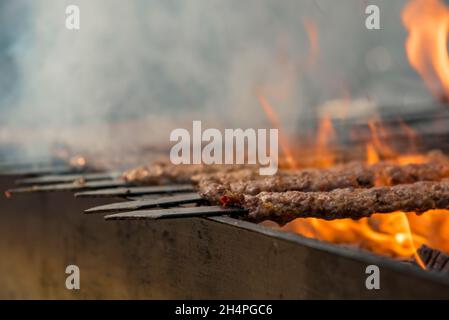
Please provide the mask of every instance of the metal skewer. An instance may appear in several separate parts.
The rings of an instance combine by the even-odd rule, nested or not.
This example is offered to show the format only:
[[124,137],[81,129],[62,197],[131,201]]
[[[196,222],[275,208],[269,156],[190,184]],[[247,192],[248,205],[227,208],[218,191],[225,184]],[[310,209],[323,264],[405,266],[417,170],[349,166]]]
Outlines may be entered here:
[[80,190],[96,189],[118,187],[125,187],[130,185],[129,183],[122,180],[108,180],[104,181],[78,182],[58,184],[43,185],[39,185],[28,187],[24,187],[11,189],[7,191],[12,194],[15,193],[43,192],[69,191]]
[[86,168],[82,167],[73,167],[65,165],[60,165],[58,166],[47,166],[31,168],[15,168],[13,169],[0,171],[0,175],[11,176],[13,175],[32,176],[48,174],[57,174],[76,173],[80,173],[86,171]]
[[101,173],[71,174],[50,175],[46,175],[37,177],[21,179],[17,180],[15,184],[22,185],[39,185],[61,183],[65,183],[74,182],[78,180],[88,181],[109,180],[113,180],[119,178],[121,174],[118,172],[105,172]]
[[184,194],[173,196],[162,197],[157,199],[150,199],[136,200],[116,203],[94,207],[89,209],[85,210],[85,213],[97,213],[114,212],[135,210],[159,207],[159,206],[164,207],[176,206],[181,204],[194,203],[199,203],[204,201],[201,196],[196,193],[187,193],[189,194]]
[[172,208],[153,210],[145,210],[125,212],[114,214],[109,215],[105,216],[105,220],[130,220],[151,219],[149,220],[164,219],[184,218],[193,217],[217,216],[228,215],[241,215],[246,213],[246,211],[242,209],[234,208],[225,208],[218,206],[201,206],[199,207],[176,208]]
[[177,193],[186,192],[190,192],[195,191],[194,185],[168,185],[166,186],[159,186],[137,187],[115,188],[97,190],[80,192],[75,194],[75,196],[80,198],[85,197],[116,197],[135,196],[157,194]]

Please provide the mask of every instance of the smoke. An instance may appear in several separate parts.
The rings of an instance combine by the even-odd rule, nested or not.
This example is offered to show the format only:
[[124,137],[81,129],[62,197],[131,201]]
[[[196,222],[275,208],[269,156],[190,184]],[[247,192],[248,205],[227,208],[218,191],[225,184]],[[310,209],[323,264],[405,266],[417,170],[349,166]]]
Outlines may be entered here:
[[[381,31],[366,30],[364,8],[370,1],[346,0],[342,1],[326,0],[305,1],[289,0],[274,1],[268,0],[191,0],[70,0],[9,0],[0,2],[0,107],[1,139],[19,139],[51,143],[59,141],[81,148],[104,149],[114,146],[121,150],[130,145],[168,144],[169,131],[188,124],[193,120],[201,120],[207,125],[221,127],[266,127],[268,123],[256,97],[257,92],[264,94],[279,114],[287,131],[300,129],[316,117],[317,106],[331,99],[366,97],[392,105],[405,100],[390,86],[392,82],[408,85],[400,79],[411,76],[403,50],[405,35],[399,16],[404,1],[374,1],[381,6]],[[70,4],[78,5],[81,12],[81,30],[71,32],[65,28],[65,7]],[[312,58],[311,41],[304,22],[310,20],[317,28],[318,50]],[[22,132],[21,138],[15,132]]]

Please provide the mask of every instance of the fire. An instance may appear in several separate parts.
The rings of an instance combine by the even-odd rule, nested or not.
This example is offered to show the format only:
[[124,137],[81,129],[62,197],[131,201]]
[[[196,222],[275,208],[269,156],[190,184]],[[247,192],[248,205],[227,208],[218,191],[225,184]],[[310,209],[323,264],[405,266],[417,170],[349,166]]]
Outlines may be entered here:
[[410,150],[414,153],[416,153],[418,148],[417,149],[419,138],[418,134],[408,125],[407,124],[404,120],[400,119],[399,123],[402,130],[406,135],[408,137],[409,145]]
[[278,117],[273,108],[265,97],[260,93],[256,94],[260,104],[268,118],[272,124],[272,126],[279,130],[279,142],[281,150],[284,156],[285,161],[288,168],[292,169],[298,167],[294,155],[293,157],[292,149],[288,140],[285,136],[283,132],[281,123]]
[[447,43],[449,31],[449,9],[442,0],[411,0],[407,5],[402,12],[402,19],[404,24],[408,31],[408,37],[406,41],[406,50],[408,58],[411,64],[424,80],[429,89],[439,98],[446,97],[449,92],[449,58],[447,50]]
[[[449,210],[433,210],[419,216],[413,213],[394,212],[389,214],[375,214],[370,217],[358,220],[346,219],[330,221],[315,218],[297,219],[284,226],[284,230],[293,231],[302,235],[333,243],[357,247],[379,254],[397,258],[407,259],[414,257],[416,262],[425,270],[425,265],[417,254],[417,248],[425,244],[449,253]],[[387,134],[381,125],[371,122],[371,141],[366,144],[366,164],[371,165],[383,160],[386,153],[389,157],[388,161],[401,165],[428,162],[426,155],[413,153],[401,155],[380,138]],[[408,134],[415,135],[411,128],[407,126]]]
[[382,138],[388,136],[388,134],[383,126],[378,122],[372,120],[368,122],[368,124],[371,133],[372,143],[375,149],[385,158],[394,158],[397,154],[390,146],[382,141]]
[[286,230],[293,231],[306,236],[333,243],[353,246],[374,252],[378,254],[402,258],[407,258],[416,255],[416,247],[426,242],[425,239],[414,235],[410,232],[405,214],[400,212],[385,215],[379,214],[356,221],[351,219],[347,219],[332,221],[326,221],[314,218],[296,219],[285,227]]
[[[370,217],[358,220],[346,219],[329,221],[315,218],[305,218],[297,219],[285,225],[282,229],[295,232],[307,237],[315,238],[324,241],[367,250],[378,254],[401,259],[413,259],[425,270],[425,266],[417,253],[417,248],[424,244],[449,253],[449,210],[433,210],[420,215],[414,213],[394,212],[387,214],[375,214]],[[412,64],[434,90],[449,92],[449,64],[446,48],[447,32],[449,28],[449,10],[440,0],[412,0],[403,11],[403,20],[409,31],[409,37],[407,41],[407,53]],[[372,165],[384,160],[400,165],[425,163],[429,160],[427,156],[417,152],[418,135],[402,120],[398,127],[409,140],[409,153],[398,152],[389,142],[391,135],[381,122],[373,119],[367,123],[372,137],[365,145],[365,164]],[[314,146],[305,152],[312,161],[308,166],[319,167],[331,167],[337,163],[337,155],[334,146],[338,140],[330,117],[323,116],[319,122]],[[307,65],[313,65],[319,52],[317,28],[312,21],[305,21],[304,25],[309,39],[310,52],[307,61]],[[303,167],[303,163],[296,163],[294,156],[297,149],[292,149],[284,135],[280,135],[280,145],[289,168]],[[259,93],[258,99],[264,111],[274,126],[281,129],[281,124],[274,110],[265,97]],[[343,114],[350,112],[347,102]],[[350,98],[347,93],[344,100],[349,102]],[[387,181],[377,181],[384,185]],[[443,88],[437,88],[437,84]]]
[[367,164],[372,165],[380,161],[379,156],[375,149],[374,145],[371,143],[367,143],[366,146],[366,160]]
[[371,120],[368,124],[371,134],[371,141],[366,144],[366,163],[371,165],[379,162],[381,158],[384,158],[401,165],[414,164],[419,164],[427,162],[428,160],[425,155],[417,153],[417,146],[418,136],[416,132],[404,122],[400,120],[400,127],[409,140],[409,153],[402,154],[386,143],[387,142],[382,139],[389,136],[388,132],[380,122]]
[[335,131],[333,127],[331,119],[328,117],[324,117],[320,120],[317,134],[316,149],[315,151],[317,155],[317,166],[322,167],[327,167],[335,164],[335,152],[333,152],[330,146],[335,139],[336,135]]
[[308,56],[306,62],[306,67],[310,67],[316,64],[316,62],[319,50],[318,36],[318,32],[316,24],[312,20],[308,19],[304,19],[303,22],[304,27],[308,38],[309,46],[309,51]]

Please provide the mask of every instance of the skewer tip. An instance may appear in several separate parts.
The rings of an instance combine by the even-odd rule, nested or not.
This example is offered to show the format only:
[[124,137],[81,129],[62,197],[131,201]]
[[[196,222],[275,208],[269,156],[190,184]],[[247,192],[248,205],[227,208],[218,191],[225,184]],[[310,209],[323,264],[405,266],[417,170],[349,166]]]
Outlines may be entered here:
[[96,207],[92,208],[86,209],[84,211],[85,214],[91,214],[97,211]]

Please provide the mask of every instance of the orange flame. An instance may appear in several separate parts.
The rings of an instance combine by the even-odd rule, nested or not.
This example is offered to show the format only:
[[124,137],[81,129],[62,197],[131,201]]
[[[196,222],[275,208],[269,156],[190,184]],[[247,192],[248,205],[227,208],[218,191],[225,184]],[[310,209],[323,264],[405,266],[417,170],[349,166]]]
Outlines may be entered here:
[[426,242],[424,238],[413,235],[409,227],[406,214],[400,212],[387,214],[378,214],[357,221],[350,219],[327,221],[315,218],[297,219],[293,221],[284,227],[287,230],[296,232],[306,236],[333,243],[354,246],[371,251],[375,253],[396,257],[406,258],[414,256],[417,262],[424,268],[424,265],[420,259],[416,252],[416,245],[420,245]]
[[380,161],[379,156],[375,149],[374,145],[371,143],[367,143],[366,146],[366,160],[367,164],[372,165]]
[[[296,219],[282,228],[302,235],[333,243],[357,247],[379,254],[399,258],[413,258],[422,269],[427,268],[417,253],[417,248],[424,244],[449,253],[449,210],[431,210],[419,216],[413,213],[395,212],[387,214],[375,214],[370,217],[357,220],[347,219],[328,221],[315,218],[306,218]],[[444,91],[449,93],[449,65],[446,49],[446,40],[449,27],[449,11],[440,0],[412,0],[403,13],[403,20],[410,32],[407,44],[407,53],[412,64],[436,92],[435,84],[437,80]],[[401,122],[400,127],[409,140],[410,152],[402,155],[388,143],[390,132],[378,121],[371,121],[368,123],[371,133],[371,139],[366,145],[366,164],[372,165],[385,160],[398,165],[427,162],[429,157],[417,153],[418,136],[406,123]],[[320,118],[314,149],[311,166],[320,166],[329,167],[335,164],[337,157],[335,150],[336,135],[330,116]],[[315,64],[319,49],[317,29],[313,21],[305,20],[304,25],[309,41],[309,52],[306,62],[308,67]],[[264,95],[257,94],[258,101],[274,127],[281,128],[280,120]],[[299,165],[293,156],[297,150],[291,148],[285,136],[280,134],[280,147],[290,168],[294,168]],[[345,97],[345,102],[349,106],[349,92]],[[390,181],[379,181],[384,184]]]
[[260,104],[271,123],[273,127],[277,128],[279,131],[279,142],[281,150],[285,158],[287,164],[289,168],[297,168],[298,166],[294,156],[288,140],[285,136],[283,132],[281,123],[277,115],[272,107],[266,98],[260,93],[258,93],[257,96]]
[[398,154],[391,147],[382,141],[382,138],[388,136],[388,135],[385,129],[380,123],[376,122],[372,120],[368,122],[369,129],[370,128],[372,143],[375,149],[379,152],[382,157],[387,158],[392,158],[396,156]]
[[431,91],[438,97],[445,97],[449,92],[449,58],[447,50],[447,42],[449,31],[449,8],[440,0],[412,0],[407,5],[402,12],[402,20],[409,33],[406,42],[406,50],[410,63],[424,80]]
[[409,142],[410,150],[414,153],[416,153],[418,149],[417,147],[419,138],[417,133],[402,119],[400,119],[399,122],[401,128],[404,132],[408,138]]
[[[293,231],[302,235],[334,243],[355,246],[380,254],[400,258],[408,258],[413,257],[419,266],[425,270],[425,265],[417,252],[417,248],[423,244],[448,252],[449,248],[449,234],[449,211],[443,210],[433,210],[436,212],[430,215],[426,214],[419,216],[413,213],[394,212],[387,214],[375,214],[370,217],[358,220],[346,219],[330,221],[315,218],[297,219],[283,227],[287,230]],[[416,163],[422,163],[428,161],[426,155],[414,154],[401,155],[383,141],[388,133],[379,122],[370,121],[372,133],[371,141],[366,144],[366,163],[370,165],[377,163],[382,159],[380,152],[386,153],[390,157],[389,161],[401,165]],[[442,235],[448,234],[446,237],[433,234],[439,228]],[[382,180],[382,184],[387,183]]]
[[[405,229],[406,233],[405,232],[406,237],[405,238],[409,240],[410,247],[413,253],[415,260],[422,269],[426,269],[426,266],[417,252],[413,237],[413,235],[407,215],[405,213],[401,213],[402,223]],[[396,236],[397,237],[399,233],[397,233]]]
[[318,30],[316,25],[314,21],[309,19],[303,19],[303,24],[305,28],[308,39],[309,45],[309,49],[308,56],[306,62],[306,66],[309,67],[315,65],[318,55],[319,51],[318,34]]
[[335,152],[330,148],[331,144],[335,139],[336,133],[333,127],[332,122],[330,118],[325,116],[325,117],[321,118],[319,124],[317,136],[316,146],[317,160],[318,161],[317,165],[321,167],[327,167],[335,164]]

